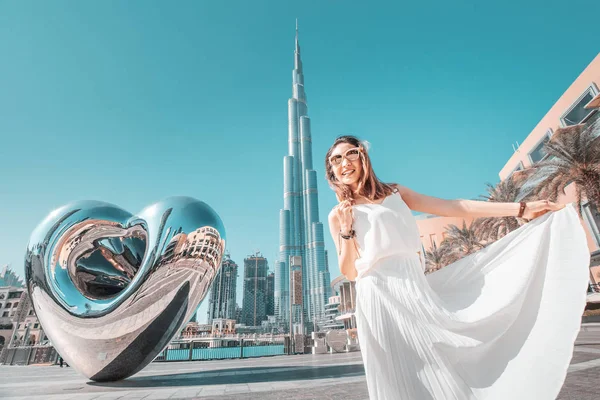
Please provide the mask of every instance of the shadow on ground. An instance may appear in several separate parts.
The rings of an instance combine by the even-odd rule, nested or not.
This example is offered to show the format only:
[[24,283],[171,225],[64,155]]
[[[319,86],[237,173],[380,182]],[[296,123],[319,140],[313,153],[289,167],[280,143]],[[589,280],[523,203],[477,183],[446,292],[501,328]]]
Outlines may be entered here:
[[[87,382],[89,386],[120,388],[135,388],[166,387],[231,384],[235,384],[313,379],[335,378],[364,375],[364,365],[341,365],[343,366],[303,367],[288,367],[242,368],[217,370],[177,374],[171,374],[134,377],[114,382]],[[280,371],[272,371],[279,368],[284,370]],[[214,376],[219,373],[224,373],[220,376]]]

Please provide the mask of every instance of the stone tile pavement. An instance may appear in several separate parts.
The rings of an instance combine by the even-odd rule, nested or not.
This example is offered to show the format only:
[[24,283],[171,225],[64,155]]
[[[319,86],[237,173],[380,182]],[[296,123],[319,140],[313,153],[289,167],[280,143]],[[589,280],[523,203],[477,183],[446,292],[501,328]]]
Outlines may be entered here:
[[[323,399],[366,400],[368,396],[360,352],[339,354],[284,356],[237,360],[190,362],[153,363],[134,376],[124,381],[109,383],[97,383],[88,381],[71,368],[61,368],[57,366],[0,366],[0,398],[10,400],[38,399],[51,400],[76,400],[140,399],[147,400],[172,399],[190,399],[194,398],[228,400],[257,399]],[[567,378],[558,400],[600,400],[600,325],[585,326],[578,338]]]

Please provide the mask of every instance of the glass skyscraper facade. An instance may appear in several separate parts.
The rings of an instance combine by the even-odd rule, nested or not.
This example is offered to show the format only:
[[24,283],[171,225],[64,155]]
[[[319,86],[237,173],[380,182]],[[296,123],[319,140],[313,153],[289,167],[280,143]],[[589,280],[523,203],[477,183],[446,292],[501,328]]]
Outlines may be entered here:
[[267,288],[268,264],[267,259],[259,254],[255,254],[247,257],[244,261],[244,289],[241,322],[247,326],[261,326],[262,321],[267,320]]
[[267,275],[267,297],[266,301],[267,303],[266,308],[266,312],[267,316],[274,316],[274,284],[275,280],[274,273],[272,272]]
[[225,254],[221,263],[221,267],[214,280],[210,290],[209,301],[207,316],[207,323],[211,324],[214,319],[236,319],[236,291],[238,272],[238,265],[231,259],[229,254]]
[[313,168],[312,151],[311,128],[304,85],[303,69],[298,38],[298,31],[296,26],[296,33],[294,59],[294,68],[292,72],[292,96],[288,101],[288,152],[283,161],[284,189],[284,207],[280,211],[280,244],[279,259],[276,264],[275,281],[275,312],[281,321],[289,322],[290,309],[289,298],[289,287],[290,281],[289,266],[290,256],[300,256],[302,260],[303,302],[304,320],[309,323],[322,316],[330,293],[330,278],[327,266],[324,244],[323,224],[319,220],[318,206],[317,173]]

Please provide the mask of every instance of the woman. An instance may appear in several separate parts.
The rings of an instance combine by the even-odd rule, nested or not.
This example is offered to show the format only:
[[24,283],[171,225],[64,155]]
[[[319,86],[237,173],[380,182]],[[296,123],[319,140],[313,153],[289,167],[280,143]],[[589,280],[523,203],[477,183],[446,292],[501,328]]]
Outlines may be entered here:
[[[339,203],[329,214],[330,231],[337,248],[340,270],[349,280],[356,280],[356,320],[370,398],[390,400],[467,399],[555,399],[564,381],[583,312],[588,281],[589,253],[584,232],[574,208],[543,200],[524,203],[500,203],[463,200],[445,200],[424,195],[399,185],[382,183],[375,177],[367,151],[357,137],[343,136],[336,140],[326,155],[326,174],[330,185],[336,193]],[[480,251],[426,276],[418,253],[422,248],[416,222],[410,210],[444,216],[467,217],[518,216],[532,221]]]

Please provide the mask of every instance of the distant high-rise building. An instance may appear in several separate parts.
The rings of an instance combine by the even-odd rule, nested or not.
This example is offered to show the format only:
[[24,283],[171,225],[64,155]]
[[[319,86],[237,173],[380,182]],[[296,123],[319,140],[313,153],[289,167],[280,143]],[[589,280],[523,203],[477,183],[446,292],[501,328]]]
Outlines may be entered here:
[[275,276],[273,272],[272,272],[267,275],[267,283],[266,298],[267,304],[266,309],[266,313],[269,317],[274,315],[274,290]]
[[262,321],[267,320],[267,282],[268,266],[267,259],[258,253],[244,259],[244,291],[242,311],[242,318],[241,322],[247,326],[260,326]]
[[212,324],[213,319],[235,319],[236,307],[236,294],[238,270],[238,266],[231,258],[227,252],[223,258],[221,263],[221,267],[214,280],[210,289],[209,300],[207,315],[207,323]]
[[2,269],[0,273],[0,287],[4,286],[21,287],[25,286],[22,279],[11,269],[9,265],[5,265]]
[[242,317],[242,307],[241,307],[237,304],[236,303],[235,312],[235,317],[236,323],[240,323],[241,325]]
[[298,30],[296,25],[295,54],[295,61],[292,77],[292,96],[288,102],[288,154],[284,158],[283,166],[284,178],[284,206],[280,213],[280,251],[275,270],[275,312],[281,321],[289,321],[289,287],[290,283],[289,264],[291,256],[298,256],[302,258],[303,299],[304,321],[311,322],[323,315],[330,293],[330,278],[327,266],[324,244],[323,224],[319,221],[318,206],[317,173],[313,168],[312,158],[311,129],[304,86],[303,70],[298,39]]

